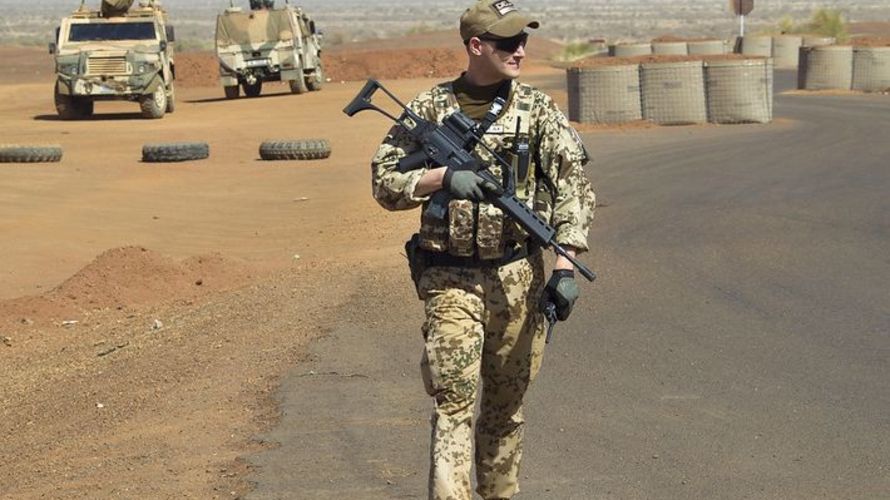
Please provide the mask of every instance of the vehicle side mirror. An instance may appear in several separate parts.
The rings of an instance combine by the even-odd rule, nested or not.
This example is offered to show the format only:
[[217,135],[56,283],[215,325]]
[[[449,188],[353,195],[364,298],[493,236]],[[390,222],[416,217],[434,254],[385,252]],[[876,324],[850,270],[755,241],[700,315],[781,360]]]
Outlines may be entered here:
[[165,26],[166,39],[170,42],[175,42],[175,31],[173,26]]
[[159,44],[159,47],[161,51],[166,51],[168,47],[168,45],[167,41],[162,40]]
[[50,44],[49,42],[48,48],[49,54],[53,55],[57,52],[56,51],[57,46],[55,42],[51,42]]

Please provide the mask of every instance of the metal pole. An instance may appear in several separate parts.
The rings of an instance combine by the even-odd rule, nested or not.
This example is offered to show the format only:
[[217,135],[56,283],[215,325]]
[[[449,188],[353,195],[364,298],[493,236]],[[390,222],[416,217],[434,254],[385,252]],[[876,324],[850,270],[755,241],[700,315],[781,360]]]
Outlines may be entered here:
[[745,15],[741,15],[740,18],[740,36],[744,37],[745,33]]

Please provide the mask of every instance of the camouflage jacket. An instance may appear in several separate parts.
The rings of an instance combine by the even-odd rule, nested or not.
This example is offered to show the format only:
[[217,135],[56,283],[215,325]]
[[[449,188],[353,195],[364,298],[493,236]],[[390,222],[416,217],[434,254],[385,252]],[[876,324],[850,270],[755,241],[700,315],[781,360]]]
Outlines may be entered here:
[[[582,168],[589,159],[577,134],[550,97],[528,85],[513,81],[508,105],[483,137],[484,143],[513,165],[516,194],[556,229],[556,239],[559,244],[583,251],[588,249],[587,236],[595,206],[595,196]],[[489,259],[501,257],[506,247],[522,244],[528,237],[524,230],[504,216],[501,210],[486,202],[476,203],[466,200],[450,200],[447,216],[443,221],[421,215],[420,246],[428,250]],[[420,179],[429,169],[422,168],[402,173],[397,170],[398,160],[417,149],[418,145],[401,127],[395,126],[388,133],[372,161],[372,185],[374,198],[387,210],[404,210],[427,204],[429,196],[415,196],[414,191]],[[460,109],[450,82],[446,82],[418,96],[407,105],[422,117],[439,123],[448,115]],[[502,171],[487,151],[478,145],[474,153],[497,177],[502,178]],[[518,168],[517,140],[528,145],[528,169]]]

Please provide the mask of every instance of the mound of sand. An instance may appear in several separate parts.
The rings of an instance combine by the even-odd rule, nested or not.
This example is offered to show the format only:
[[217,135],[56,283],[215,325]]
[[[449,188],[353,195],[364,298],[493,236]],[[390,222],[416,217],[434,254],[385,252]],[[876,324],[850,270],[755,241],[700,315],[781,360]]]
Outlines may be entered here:
[[198,256],[179,261],[142,247],[131,246],[108,250],[54,289],[43,295],[0,301],[0,323],[31,323],[46,324],[74,318],[86,311],[109,309],[135,309],[165,303],[193,300],[210,293],[235,288],[249,282],[253,273],[245,264],[229,260],[219,255]]

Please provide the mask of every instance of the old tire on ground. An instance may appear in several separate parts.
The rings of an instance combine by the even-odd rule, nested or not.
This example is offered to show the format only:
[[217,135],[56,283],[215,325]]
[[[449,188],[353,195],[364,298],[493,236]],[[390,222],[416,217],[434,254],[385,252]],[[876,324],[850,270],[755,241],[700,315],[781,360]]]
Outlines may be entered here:
[[31,145],[0,145],[0,163],[31,163],[54,162],[59,162],[63,156],[62,147],[58,145],[37,146]]
[[54,91],[54,100],[55,108],[59,117],[63,120],[73,120],[85,118],[93,114],[93,101],[82,99],[59,93],[57,87]]
[[308,89],[312,91],[317,91],[322,89],[323,85],[325,79],[323,69],[320,63],[319,63],[312,75],[309,76],[307,83]]
[[293,94],[301,94],[305,93],[309,91],[309,87],[307,84],[305,76],[294,80],[290,80],[289,83],[290,89]]
[[323,159],[329,157],[331,153],[331,148],[329,142],[325,139],[307,139],[303,140],[278,140],[266,141],[261,144],[259,151],[260,157],[264,160],[308,160]]
[[167,106],[168,102],[166,89],[163,85],[159,85],[157,89],[151,94],[141,96],[139,100],[141,110],[143,118],[155,119],[159,119],[163,117],[167,110]]
[[144,144],[142,152],[142,160],[145,162],[176,162],[205,159],[209,157],[209,145],[204,142],[183,142],[181,143],[168,143]]
[[250,84],[244,83],[243,86],[244,94],[248,97],[256,97],[260,95],[262,91],[262,87],[263,85],[262,81],[258,81],[254,84]]
[[175,92],[175,88],[171,85],[169,92],[167,96],[167,100],[166,113],[174,113],[176,108]]
[[235,99],[239,97],[240,93],[240,87],[237,85],[233,86],[225,86],[224,89],[226,99]]

